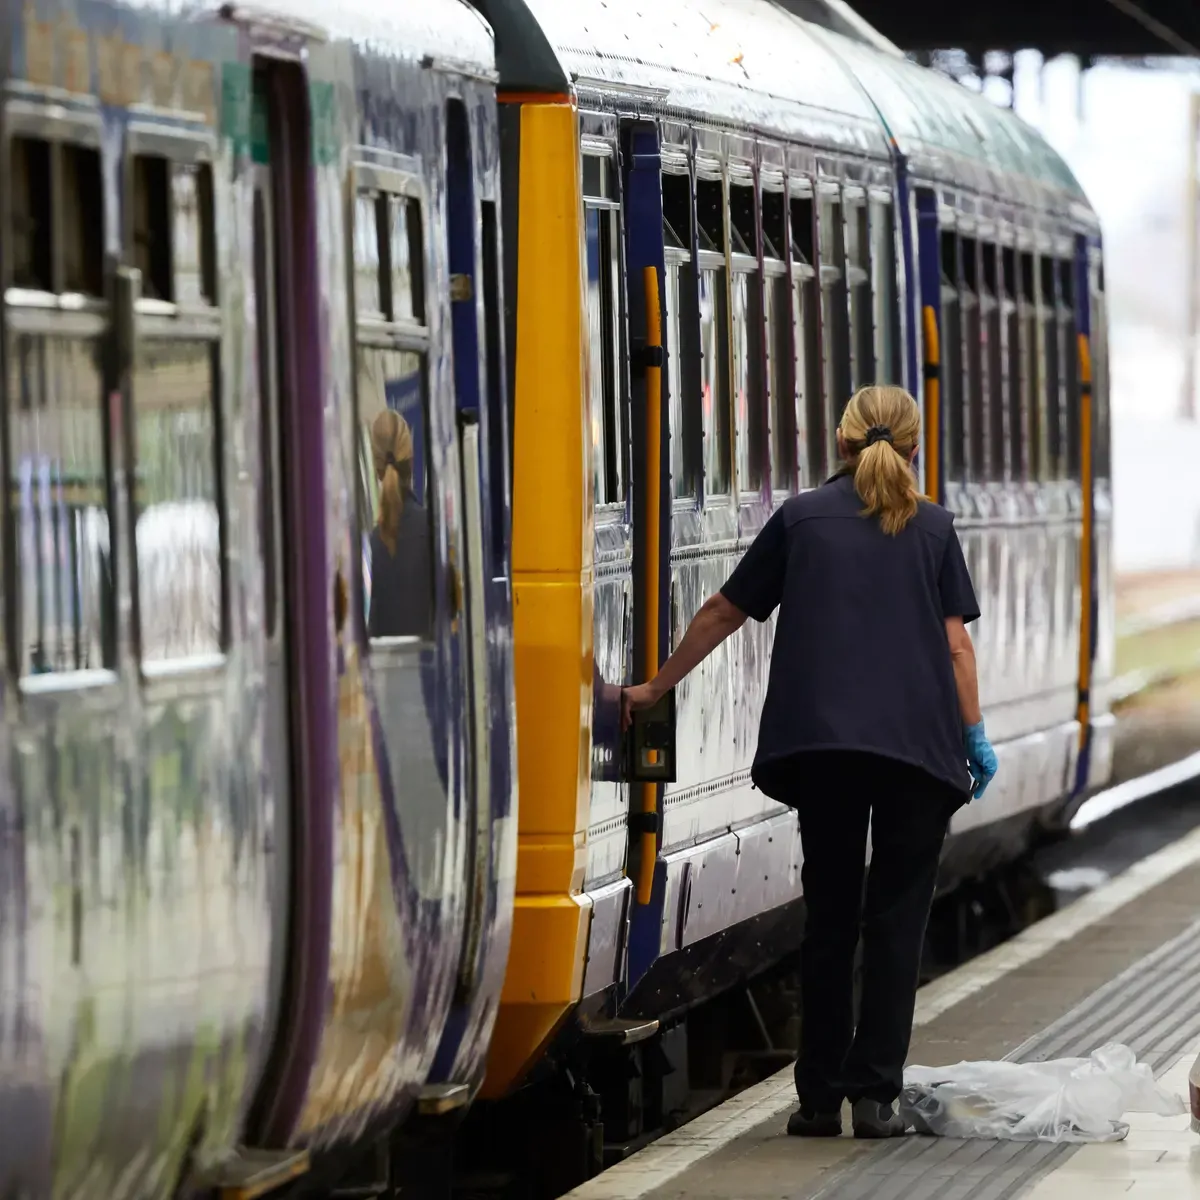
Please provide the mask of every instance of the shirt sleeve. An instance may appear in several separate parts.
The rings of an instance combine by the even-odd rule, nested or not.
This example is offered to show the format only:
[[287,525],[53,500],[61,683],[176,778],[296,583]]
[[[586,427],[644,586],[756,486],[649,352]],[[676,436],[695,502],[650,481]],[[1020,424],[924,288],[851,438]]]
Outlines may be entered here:
[[980,615],[978,603],[962,549],[956,530],[952,527],[946,542],[938,582],[943,617],[959,616],[968,624],[978,619]]
[[721,590],[721,594],[741,611],[760,622],[766,621],[781,601],[787,564],[787,538],[782,509],[777,509],[764,526],[744,555]]

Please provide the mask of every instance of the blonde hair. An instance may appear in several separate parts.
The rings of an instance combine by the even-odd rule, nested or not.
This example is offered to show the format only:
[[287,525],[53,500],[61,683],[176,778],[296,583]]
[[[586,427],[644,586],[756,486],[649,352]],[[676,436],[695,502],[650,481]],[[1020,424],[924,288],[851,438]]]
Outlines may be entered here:
[[856,392],[847,405],[839,426],[849,465],[853,468],[854,488],[865,505],[863,516],[879,516],[882,529],[888,535],[897,535],[917,513],[920,495],[910,461],[920,435],[920,411],[916,402],[904,389],[894,386],[866,386]]
[[381,538],[390,553],[396,553],[405,492],[411,488],[413,469],[413,443],[411,430],[405,419],[393,410],[385,409],[373,420],[371,428],[371,450],[376,475],[381,484],[379,509],[377,524]]

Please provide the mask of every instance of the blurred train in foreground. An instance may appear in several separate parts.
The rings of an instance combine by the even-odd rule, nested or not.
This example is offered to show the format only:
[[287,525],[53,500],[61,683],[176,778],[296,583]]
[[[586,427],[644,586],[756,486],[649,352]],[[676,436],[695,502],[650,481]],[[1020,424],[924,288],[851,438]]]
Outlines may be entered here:
[[[959,813],[946,849],[945,888],[1011,861],[1109,775],[1113,727],[1106,700],[1113,644],[1105,297],[1098,222],[1061,159],[1012,116],[906,60],[867,30],[850,37],[805,23],[769,0],[425,0],[417,7],[296,0],[277,9],[33,0],[6,15],[0,266],[3,276],[3,784],[0,788],[0,1198],[376,1193],[428,1185],[456,1124],[459,1171],[501,1163],[533,1194],[555,1194],[673,1120],[690,1091],[723,1086],[723,1052],[787,1026],[745,990],[788,961],[802,928],[797,822],[748,782],[772,628],[744,628],[681,688],[658,764],[631,756],[617,735],[618,688],[663,656],[778,503],[830,474],[839,408],[860,383],[902,381],[925,404],[924,489],[955,511],[985,615],[977,635],[986,713],[1003,767],[986,800]],[[419,623],[373,638],[367,616],[396,572],[376,570],[383,478],[403,478],[404,585],[424,595]],[[377,418],[389,408],[405,417],[406,439],[379,446]]]

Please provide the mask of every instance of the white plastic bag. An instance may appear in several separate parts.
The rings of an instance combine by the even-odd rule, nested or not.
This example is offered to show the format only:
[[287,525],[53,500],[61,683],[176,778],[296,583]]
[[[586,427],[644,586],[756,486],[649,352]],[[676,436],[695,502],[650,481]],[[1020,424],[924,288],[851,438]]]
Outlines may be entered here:
[[1045,1062],[966,1062],[945,1068],[913,1067],[906,1069],[900,1114],[919,1133],[948,1137],[1060,1142],[1096,1142],[1121,1140],[1128,1134],[1128,1125],[1120,1120],[1127,1112],[1147,1112],[1169,1117],[1187,1111],[1182,1099],[1158,1086],[1148,1065],[1138,1062],[1130,1048],[1109,1043],[1085,1059],[1064,1059]]

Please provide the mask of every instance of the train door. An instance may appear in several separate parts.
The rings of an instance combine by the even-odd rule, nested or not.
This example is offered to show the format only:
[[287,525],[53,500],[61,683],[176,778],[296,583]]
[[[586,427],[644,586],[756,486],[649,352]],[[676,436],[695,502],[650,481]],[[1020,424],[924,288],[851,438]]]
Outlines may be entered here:
[[333,775],[326,715],[333,703],[329,677],[324,521],[318,517],[324,485],[321,373],[313,301],[315,291],[307,84],[301,67],[288,61],[254,60],[251,90],[251,259],[254,278],[254,325],[259,413],[259,517],[264,575],[265,686],[272,740],[265,768],[278,782],[279,864],[274,882],[277,955],[272,965],[276,1002],[287,1001],[248,1128],[254,1145],[285,1145],[304,1093],[307,1027],[314,1017],[304,976],[324,969],[306,951],[319,940],[309,935],[329,919],[318,873],[313,870],[314,846],[329,835],[317,815],[327,812],[327,782]]

